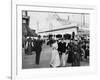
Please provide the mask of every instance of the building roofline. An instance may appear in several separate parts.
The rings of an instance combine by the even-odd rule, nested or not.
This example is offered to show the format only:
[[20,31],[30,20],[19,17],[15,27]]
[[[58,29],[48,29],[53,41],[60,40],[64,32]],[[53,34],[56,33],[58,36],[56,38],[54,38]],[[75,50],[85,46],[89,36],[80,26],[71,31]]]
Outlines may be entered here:
[[71,26],[73,27],[62,28],[50,30],[39,32],[37,33],[41,33],[52,32],[61,30],[74,28],[79,28],[75,26]]

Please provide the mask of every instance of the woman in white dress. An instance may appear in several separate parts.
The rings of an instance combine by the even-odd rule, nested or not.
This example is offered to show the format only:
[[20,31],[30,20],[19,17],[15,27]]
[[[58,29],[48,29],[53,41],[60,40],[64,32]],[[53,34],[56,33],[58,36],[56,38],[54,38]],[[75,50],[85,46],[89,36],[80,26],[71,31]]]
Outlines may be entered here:
[[50,66],[56,68],[54,67],[59,67],[60,65],[60,59],[59,54],[57,48],[58,50],[58,46],[57,41],[53,41],[55,42],[52,44],[52,55],[50,63]]

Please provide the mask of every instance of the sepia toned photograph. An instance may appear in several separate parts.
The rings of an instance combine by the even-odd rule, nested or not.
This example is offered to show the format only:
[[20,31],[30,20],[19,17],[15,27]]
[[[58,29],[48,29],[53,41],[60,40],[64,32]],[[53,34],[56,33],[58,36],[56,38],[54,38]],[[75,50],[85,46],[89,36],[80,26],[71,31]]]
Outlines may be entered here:
[[90,29],[89,31],[90,23],[90,15],[89,13],[67,12],[62,12],[44,11],[26,10],[22,10],[22,69],[27,69],[46,68],[62,68],[73,67],[90,66]]

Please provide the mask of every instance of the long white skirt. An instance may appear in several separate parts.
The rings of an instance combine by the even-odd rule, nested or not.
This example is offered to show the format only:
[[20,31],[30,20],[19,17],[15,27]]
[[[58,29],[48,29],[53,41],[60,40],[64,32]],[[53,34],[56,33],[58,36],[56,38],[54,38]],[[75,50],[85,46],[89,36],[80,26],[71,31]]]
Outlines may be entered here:
[[52,65],[52,67],[55,67],[60,66],[60,59],[58,51],[55,49],[52,50],[52,55],[50,65]]
[[66,63],[68,58],[68,54],[63,53],[62,56],[61,60],[62,64],[62,66],[66,66]]

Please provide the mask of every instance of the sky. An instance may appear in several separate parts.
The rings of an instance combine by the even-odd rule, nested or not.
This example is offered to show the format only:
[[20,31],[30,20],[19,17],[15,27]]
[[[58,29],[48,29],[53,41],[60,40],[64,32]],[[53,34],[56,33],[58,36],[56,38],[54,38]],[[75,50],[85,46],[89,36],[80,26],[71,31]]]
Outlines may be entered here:
[[[35,29],[37,31],[35,32],[40,32],[49,30],[54,29],[63,28],[63,25],[68,24],[66,25],[75,23],[78,24],[82,24],[83,20],[83,16],[80,14],[73,14],[69,13],[71,14],[67,13],[58,13],[44,12],[36,12],[28,11],[28,16],[30,16],[30,21],[29,25],[31,29]],[[88,24],[89,24],[89,15],[85,15],[85,23]],[[59,20],[61,19],[64,21]]]

